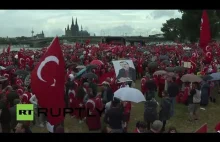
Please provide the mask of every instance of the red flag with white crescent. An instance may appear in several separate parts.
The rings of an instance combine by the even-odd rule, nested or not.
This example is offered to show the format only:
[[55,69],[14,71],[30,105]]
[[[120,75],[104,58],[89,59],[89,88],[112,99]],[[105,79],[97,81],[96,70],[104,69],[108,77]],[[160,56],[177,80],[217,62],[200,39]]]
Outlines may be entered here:
[[[61,123],[64,119],[63,112],[63,108],[65,107],[64,98],[65,75],[65,64],[63,55],[59,41],[58,37],[56,37],[48,48],[44,55],[41,57],[40,61],[35,67],[31,74],[31,87],[33,92],[38,100],[38,103],[40,107],[49,109],[48,110],[47,116],[48,122],[52,125],[56,125]],[[61,114],[55,117],[51,115],[58,115],[56,114]],[[52,109],[52,114],[51,112]]]
[[203,10],[202,18],[201,19],[200,34],[200,46],[204,51],[206,47],[209,43],[211,39],[210,28],[209,22],[208,15],[206,10]]

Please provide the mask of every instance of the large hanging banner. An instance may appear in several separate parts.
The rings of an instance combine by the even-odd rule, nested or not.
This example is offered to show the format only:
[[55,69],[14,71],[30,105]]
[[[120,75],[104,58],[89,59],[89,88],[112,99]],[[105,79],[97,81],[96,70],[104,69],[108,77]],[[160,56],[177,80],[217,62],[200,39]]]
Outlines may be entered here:
[[117,81],[119,83],[131,81],[134,81],[135,83],[136,77],[136,71],[132,60],[119,60],[115,61],[112,61],[113,63],[116,75]]

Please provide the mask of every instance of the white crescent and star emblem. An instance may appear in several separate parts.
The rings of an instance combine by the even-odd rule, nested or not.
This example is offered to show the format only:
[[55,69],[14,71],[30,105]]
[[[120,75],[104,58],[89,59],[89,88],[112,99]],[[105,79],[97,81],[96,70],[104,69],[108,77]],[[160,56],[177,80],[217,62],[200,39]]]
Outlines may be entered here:
[[[55,56],[50,56],[46,57],[44,61],[42,61],[38,68],[37,73],[38,78],[42,81],[44,82],[48,82],[44,80],[41,75],[41,72],[43,68],[46,64],[47,63],[52,61],[53,62],[57,63],[59,66],[59,61],[57,57]],[[56,79],[54,79],[54,83],[50,86],[55,86],[56,82]]]
[[203,19],[201,19],[201,23],[200,30],[202,30]]
[[206,51],[209,51],[209,46],[206,46]]
[[25,60],[22,58],[21,57],[19,61],[20,63],[21,64],[22,64],[22,60]]

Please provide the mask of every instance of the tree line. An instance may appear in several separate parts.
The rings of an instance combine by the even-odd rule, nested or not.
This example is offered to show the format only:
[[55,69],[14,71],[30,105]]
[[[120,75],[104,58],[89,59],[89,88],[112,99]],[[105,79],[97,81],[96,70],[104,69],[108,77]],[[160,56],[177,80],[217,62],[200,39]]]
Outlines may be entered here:
[[[163,23],[161,30],[163,32],[164,36],[167,40],[171,40],[174,41],[176,40],[183,41],[187,39],[188,40],[191,42],[195,42],[199,40],[200,34],[200,27],[202,15],[203,10],[183,10],[181,9],[178,11],[182,13],[182,17],[180,18],[172,18],[166,21],[166,23]],[[213,39],[219,36],[220,30],[220,10],[207,10],[207,15],[208,13],[210,27],[211,35],[212,39]]]

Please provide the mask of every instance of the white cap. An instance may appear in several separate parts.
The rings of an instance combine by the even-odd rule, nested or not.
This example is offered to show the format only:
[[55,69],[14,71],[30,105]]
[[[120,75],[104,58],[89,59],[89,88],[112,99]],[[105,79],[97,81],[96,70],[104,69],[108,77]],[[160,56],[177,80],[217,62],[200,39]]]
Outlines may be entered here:
[[18,55],[17,54],[13,57],[17,59],[18,59]]
[[71,81],[74,79],[74,75],[72,74],[70,74],[69,77]]

